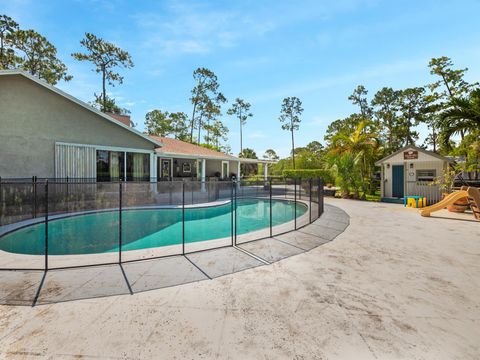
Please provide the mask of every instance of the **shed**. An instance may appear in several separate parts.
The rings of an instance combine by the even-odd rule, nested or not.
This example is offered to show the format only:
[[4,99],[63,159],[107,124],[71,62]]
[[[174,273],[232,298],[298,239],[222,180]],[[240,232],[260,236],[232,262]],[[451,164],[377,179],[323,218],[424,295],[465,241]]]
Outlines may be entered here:
[[441,190],[439,185],[431,184],[435,179],[443,174],[443,171],[454,161],[438,154],[412,145],[408,145],[380,160],[374,164],[381,167],[381,200],[387,202],[398,202],[403,201],[404,196],[411,195],[419,195],[427,198],[427,203],[431,204],[439,201],[441,197]]

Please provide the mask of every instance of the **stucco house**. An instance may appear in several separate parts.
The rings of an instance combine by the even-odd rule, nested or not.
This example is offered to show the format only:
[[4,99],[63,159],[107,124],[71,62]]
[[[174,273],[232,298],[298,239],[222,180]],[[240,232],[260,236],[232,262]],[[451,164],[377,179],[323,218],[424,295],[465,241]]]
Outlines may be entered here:
[[174,139],[146,135],[133,128],[129,119],[103,113],[89,105],[33,76],[20,70],[2,70],[0,74],[0,177],[4,179],[9,178],[32,178],[30,177],[61,179],[70,178],[103,181],[121,180],[128,181],[150,181],[169,180],[181,177],[202,180],[210,177],[225,178],[234,176],[238,178],[242,162],[268,163],[268,161],[239,158]]
[[441,196],[442,191],[439,186],[433,183],[435,179],[442,176],[444,170],[453,160],[427,150],[412,145],[408,145],[376,162],[375,165],[381,167],[381,197],[382,201],[389,202],[403,201],[404,196],[411,195],[419,195],[427,197],[427,203],[433,203],[439,201]]

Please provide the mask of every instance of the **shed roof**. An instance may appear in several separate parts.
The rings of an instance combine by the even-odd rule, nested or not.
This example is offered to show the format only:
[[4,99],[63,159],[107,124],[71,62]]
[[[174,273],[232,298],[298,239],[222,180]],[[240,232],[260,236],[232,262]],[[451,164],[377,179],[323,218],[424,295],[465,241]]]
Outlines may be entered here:
[[449,162],[453,162],[453,160],[438,154],[434,152],[423,149],[414,145],[408,145],[387,156],[374,163],[378,166],[387,160],[409,149],[421,152],[425,154],[436,158],[443,161]]

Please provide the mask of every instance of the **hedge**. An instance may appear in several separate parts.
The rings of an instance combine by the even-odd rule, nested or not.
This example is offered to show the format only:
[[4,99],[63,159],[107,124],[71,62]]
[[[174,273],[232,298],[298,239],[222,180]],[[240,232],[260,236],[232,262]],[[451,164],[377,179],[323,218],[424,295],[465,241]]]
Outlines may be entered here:
[[288,169],[283,171],[283,176],[287,178],[300,178],[304,179],[315,178],[322,178],[325,184],[328,183],[334,183],[334,177],[332,173],[328,170],[320,169]]

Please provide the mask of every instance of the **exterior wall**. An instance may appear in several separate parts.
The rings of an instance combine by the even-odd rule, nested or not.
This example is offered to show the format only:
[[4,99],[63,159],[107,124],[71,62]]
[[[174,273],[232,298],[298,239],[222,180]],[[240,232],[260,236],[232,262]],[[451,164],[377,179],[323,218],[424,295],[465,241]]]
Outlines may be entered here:
[[221,170],[222,162],[221,160],[215,160],[207,159],[206,162],[206,176],[209,177],[214,177],[217,172],[221,174]]
[[[226,161],[224,160],[207,159],[206,162],[206,177],[214,177],[217,172],[221,174],[222,172],[222,161]],[[228,176],[233,173],[233,174],[237,175],[237,161],[228,161],[229,165],[229,169]]]
[[239,178],[238,169],[238,161],[229,161],[229,175],[232,174],[234,174],[237,179]]
[[154,144],[131,132],[72,102],[67,99],[20,75],[1,75],[0,83],[0,177],[30,177],[34,175],[41,177],[55,177],[55,142],[109,146],[125,148],[145,149],[146,154],[154,150]]
[[[404,165],[405,195],[415,195],[421,191],[426,191],[425,187],[426,185],[421,182],[417,182],[417,170],[435,170],[437,178],[442,174],[444,166],[444,162],[440,160],[430,161],[416,161],[410,160],[404,163],[390,163],[390,168],[387,168],[386,164],[383,165],[384,169],[384,193],[383,197],[392,197],[392,171],[393,165]],[[410,164],[413,164],[413,168],[410,168]],[[436,187],[429,185],[432,189]]]
[[404,195],[419,195],[427,197],[429,203],[438,201],[441,195],[441,191],[438,185],[432,185],[428,182],[422,181],[417,181],[417,170],[435,170],[436,174],[434,175],[437,177],[442,175],[444,167],[447,166],[445,161],[421,152],[418,153],[418,159],[412,160],[404,160],[403,152],[391,158],[384,161],[382,165],[383,169],[383,190],[382,197],[388,198],[392,196],[392,173],[393,165],[404,165]]

